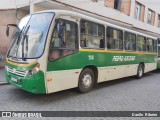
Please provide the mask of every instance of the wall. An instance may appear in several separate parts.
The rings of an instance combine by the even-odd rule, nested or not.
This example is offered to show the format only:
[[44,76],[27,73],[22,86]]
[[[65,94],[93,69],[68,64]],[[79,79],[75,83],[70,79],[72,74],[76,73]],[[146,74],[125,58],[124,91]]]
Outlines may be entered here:
[[140,20],[144,22],[145,9],[145,6],[141,5],[141,14],[140,12],[141,16],[140,14]]
[[[6,9],[16,8],[15,4],[15,0],[3,0],[4,1],[0,3],[0,9],[3,10],[1,9],[5,9],[8,8]],[[2,1],[2,0],[1,0],[1,1]]]
[[39,5],[34,4],[30,6],[30,13],[36,12],[39,11],[47,10],[47,8],[45,7],[43,7]]
[[[0,48],[4,58],[5,58],[6,53],[10,42],[10,37],[7,37],[5,31],[6,31],[6,27],[8,23],[15,24],[16,22],[16,10],[8,10],[4,11],[0,11]],[[0,67],[4,66],[5,62],[5,60],[1,61],[0,62]],[[12,27],[11,30],[12,31],[13,31]]]
[[122,4],[121,2],[121,10],[123,13],[128,15],[129,17],[130,13],[131,5],[131,0],[121,0]]
[[111,8],[115,9],[114,8],[114,0],[105,0],[104,2],[104,6]]
[[5,62],[5,57],[9,46],[11,41],[11,36],[14,30],[14,27],[10,27],[10,34],[8,38],[6,35],[6,30],[7,24],[14,24],[18,23],[20,19],[29,13],[30,12],[19,9],[15,10],[17,9],[13,9],[9,10],[1,10],[0,13],[0,51],[2,52],[4,59],[3,61],[0,61],[0,67],[4,66]]
[[[57,0],[60,1],[62,2],[60,3],[64,3],[75,7],[79,9],[84,9],[82,10],[88,11],[94,14],[99,14],[100,16],[104,16],[104,17],[113,19],[120,22],[125,23],[137,29],[138,27],[141,30],[148,31],[152,32],[150,33],[159,34],[160,36],[160,29],[156,26],[157,24],[153,25],[155,26],[147,24],[147,11],[150,7],[151,5],[151,9],[157,13],[160,13],[160,9],[158,10],[158,4],[160,4],[160,1],[152,0],[153,1],[147,0],[131,0],[130,11],[124,10],[128,14],[125,14],[122,12],[118,10],[113,9],[114,5],[114,0],[104,0],[104,6],[103,6],[97,2],[98,3],[90,1],[92,0],[86,0],[84,3],[84,0],[79,0],[79,4],[76,3],[71,0],[65,0],[67,1],[61,0]],[[135,7],[135,1],[137,1],[145,5],[144,22],[140,21],[135,19],[134,15]],[[155,5],[156,2],[157,6],[157,7],[153,7],[153,3]],[[157,23],[156,20],[157,20],[155,17],[155,23]],[[127,10],[129,8],[128,6]]]

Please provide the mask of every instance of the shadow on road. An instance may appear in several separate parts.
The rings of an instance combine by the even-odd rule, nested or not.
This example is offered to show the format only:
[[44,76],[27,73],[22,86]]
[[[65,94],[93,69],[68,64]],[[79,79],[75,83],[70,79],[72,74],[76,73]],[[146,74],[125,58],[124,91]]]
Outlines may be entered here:
[[152,77],[154,75],[158,75],[160,72],[160,70],[156,70],[145,74],[143,78],[141,79],[136,79],[134,76],[130,77],[123,78],[111,81],[109,81],[101,83],[98,84],[98,88],[99,89],[95,88],[91,91],[88,93],[82,94],[78,92],[74,89],[71,89],[58,92],[50,94],[34,94],[27,92],[15,87],[11,87],[11,88],[7,90],[12,92],[12,95],[15,99],[15,96],[17,100],[21,99],[21,100],[30,98],[29,99],[29,100],[37,104],[49,104],[51,102],[55,102],[63,100],[74,97],[80,97],[82,95],[87,95],[98,90],[100,90],[106,87],[114,86],[128,82],[142,80],[146,78],[147,77]]

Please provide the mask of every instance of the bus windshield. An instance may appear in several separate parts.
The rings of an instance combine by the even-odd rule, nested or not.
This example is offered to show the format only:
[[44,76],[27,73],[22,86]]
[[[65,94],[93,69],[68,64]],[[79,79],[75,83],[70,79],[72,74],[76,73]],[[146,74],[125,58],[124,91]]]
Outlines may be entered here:
[[45,47],[46,38],[51,22],[54,15],[54,13],[39,13],[37,14],[29,15],[23,18],[18,25],[18,28],[17,28],[12,36],[13,43],[11,45],[8,53],[8,57],[14,58],[18,58],[21,59],[22,57],[22,56],[26,59],[38,58],[39,57],[42,55]]

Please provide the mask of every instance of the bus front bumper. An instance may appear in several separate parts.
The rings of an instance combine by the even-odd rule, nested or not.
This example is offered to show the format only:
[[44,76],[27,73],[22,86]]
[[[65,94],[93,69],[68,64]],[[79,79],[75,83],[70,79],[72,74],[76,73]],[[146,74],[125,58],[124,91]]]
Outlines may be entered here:
[[45,84],[44,77],[44,73],[40,70],[35,74],[30,77],[21,77],[8,72],[5,69],[6,77],[6,81],[11,84],[26,91],[37,94],[44,94],[46,93]]

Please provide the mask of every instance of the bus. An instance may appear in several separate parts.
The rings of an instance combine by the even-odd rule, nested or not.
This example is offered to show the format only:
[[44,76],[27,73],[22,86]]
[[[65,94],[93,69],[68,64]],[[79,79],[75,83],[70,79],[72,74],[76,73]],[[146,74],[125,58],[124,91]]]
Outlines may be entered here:
[[32,93],[39,94],[47,94],[72,88],[76,88],[83,93],[89,92],[94,86],[101,82],[117,79],[130,76],[135,76],[139,78],[143,77],[144,73],[157,69],[157,37],[152,36],[115,25],[102,20],[71,11],[63,10],[48,10],[46,11],[38,12],[28,15],[21,19],[18,25],[7,24],[6,34],[8,37],[10,33],[9,31],[10,27],[15,27],[15,31],[12,35],[12,41],[7,54],[5,70],[6,78],[7,82],[19,88]]

